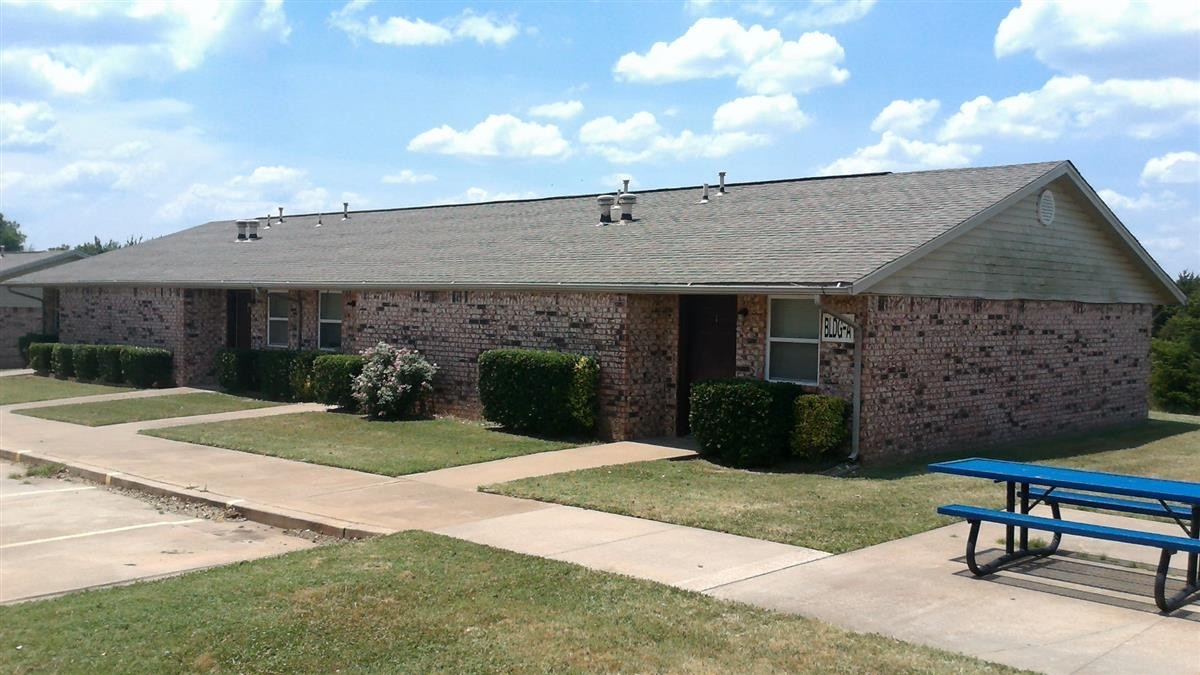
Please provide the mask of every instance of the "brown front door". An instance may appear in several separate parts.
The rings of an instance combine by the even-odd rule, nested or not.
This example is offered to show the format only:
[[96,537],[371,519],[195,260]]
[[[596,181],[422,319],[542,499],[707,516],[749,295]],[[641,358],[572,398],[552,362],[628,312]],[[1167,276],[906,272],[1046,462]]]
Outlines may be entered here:
[[252,291],[246,290],[229,290],[227,294],[227,333],[226,346],[230,348],[247,349],[251,348],[251,313]]
[[697,295],[693,296],[683,295],[680,302],[680,379],[677,391],[677,433],[682,436],[689,433],[688,419],[690,386],[693,382],[708,379],[733,377],[735,373],[735,357],[737,310],[736,296]]

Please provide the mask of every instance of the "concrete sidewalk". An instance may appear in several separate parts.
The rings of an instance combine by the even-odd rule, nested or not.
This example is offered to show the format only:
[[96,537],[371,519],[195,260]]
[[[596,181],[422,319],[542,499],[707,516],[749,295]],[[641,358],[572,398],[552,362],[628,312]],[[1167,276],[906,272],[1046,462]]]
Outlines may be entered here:
[[[105,482],[173,493],[241,509],[252,520],[355,537],[418,528],[504,549],[562,560],[779,610],[807,615],[858,631],[875,632],[1016,666],[1052,673],[1200,672],[1200,613],[1192,605],[1166,617],[1157,613],[1149,596],[1151,582],[1114,566],[1113,575],[1126,574],[1116,592],[1092,594],[1089,579],[1081,584],[1006,572],[986,580],[972,579],[961,561],[967,525],[961,524],[838,556],[808,549],[652,521],[476,492],[480,484],[618,463],[689,456],[689,450],[647,443],[617,443],[547,453],[394,478],[137,435],[137,428],[311,410],[311,406],[288,406],[165,421],[90,428],[12,414],[16,408],[65,403],[57,401],[0,407],[0,457],[62,462]],[[1129,560],[1146,552],[1101,543],[1089,552]],[[1063,578],[1080,580],[1079,570],[1069,570]],[[132,391],[114,397],[147,395]]]

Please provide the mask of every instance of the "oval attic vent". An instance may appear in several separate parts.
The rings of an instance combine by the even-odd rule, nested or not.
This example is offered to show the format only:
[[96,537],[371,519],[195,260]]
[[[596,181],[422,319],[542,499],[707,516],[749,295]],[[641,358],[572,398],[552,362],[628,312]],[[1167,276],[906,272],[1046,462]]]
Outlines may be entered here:
[[1040,195],[1037,208],[1037,216],[1038,220],[1042,225],[1047,226],[1051,225],[1055,216],[1055,199],[1053,194],[1049,189],[1045,189]]

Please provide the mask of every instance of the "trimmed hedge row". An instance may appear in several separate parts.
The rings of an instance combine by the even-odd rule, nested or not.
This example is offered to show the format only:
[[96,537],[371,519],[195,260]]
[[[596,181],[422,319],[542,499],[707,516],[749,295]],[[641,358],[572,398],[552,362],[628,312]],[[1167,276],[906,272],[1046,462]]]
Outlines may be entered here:
[[58,335],[50,333],[45,334],[41,333],[28,333],[19,337],[17,343],[22,362],[29,363],[29,358],[28,349],[31,344],[38,343],[58,343]]
[[595,428],[599,367],[595,359],[587,356],[551,351],[523,349],[498,349],[485,352],[478,358],[479,376],[479,392],[484,417],[514,431],[554,436],[589,433]]
[[803,395],[800,385],[745,379],[720,379],[694,383],[691,389],[689,422],[702,454],[720,463],[741,467],[762,467],[777,463],[792,454],[803,458],[812,459],[840,447],[846,438],[846,405],[840,398],[820,395]]
[[319,355],[313,362],[313,393],[316,401],[328,405],[334,405],[350,411],[357,410],[357,402],[353,395],[353,380],[363,371],[364,361],[363,356],[340,354]]
[[141,388],[170,386],[173,381],[172,354],[169,350],[125,345],[97,345],[31,342],[27,347],[28,365],[39,375],[53,374],[60,379],[75,377],[82,381],[97,381],[116,384],[125,383]]
[[266,398],[277,400],[302,401],[316,401],[353,410],[357,406],[351,394],[353,378],[362,371],[362,357],[353,355],[325,354],[321,352],[271,349],[223,349],[217,353],[215,365],[217,379],[220,386],[230,393],[255,392]]

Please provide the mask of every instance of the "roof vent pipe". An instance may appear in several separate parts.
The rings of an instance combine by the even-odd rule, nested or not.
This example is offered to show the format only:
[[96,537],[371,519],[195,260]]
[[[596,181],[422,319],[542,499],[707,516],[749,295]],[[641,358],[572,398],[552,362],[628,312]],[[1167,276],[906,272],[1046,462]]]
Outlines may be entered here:
[[258,231],[259,223],[256,218],[252,220],[248,221],[248,240],[255,241],[259,239]]
[[236,229],[237,233],[235,241],[239,243],[243,242],[247,240],[247,231],[249,220],[238,220],[236,223]]
[[635,195],[628,193],[623,193],[618,197],[617,202],[621,210],[621,219],[622,223],[630,223],[633,221],[632,206],[636,203],[637,199]]
[[726,173],[724,170],[719,173],[719,182],[718,195],[722,195],[726,193],[725,181]]
[[322,227],[323,223],[323,214],[319,212],[318,219],[318,220],[315,226],[316,228]]
[[285,221],[284,220],[283,213],[284,209],[281,205],[278,209],[279,214],[278,223],[281,224]]
[[343,216],[342,220],[349,220],[349,213],[348,209],[349,203],[347,202],[343,202]]
[[703,185],[703,190],[700,202],[702,204],[708,203],[709,199],[709,185],[705,182]]
[[600,217],[598,225],[603,226],[610,224],[612,221],[612,215],[611,210],[616,198],[611,195],[601,195],[597,197],[597,203],[600,208]]
[[266,217],[263,222],[263,230],[267,230],[271,229],[271,215],[269,211]]
[[623,181],[623,186],[622,193],[629,193],[629,187],[631,180],[626,177]]

